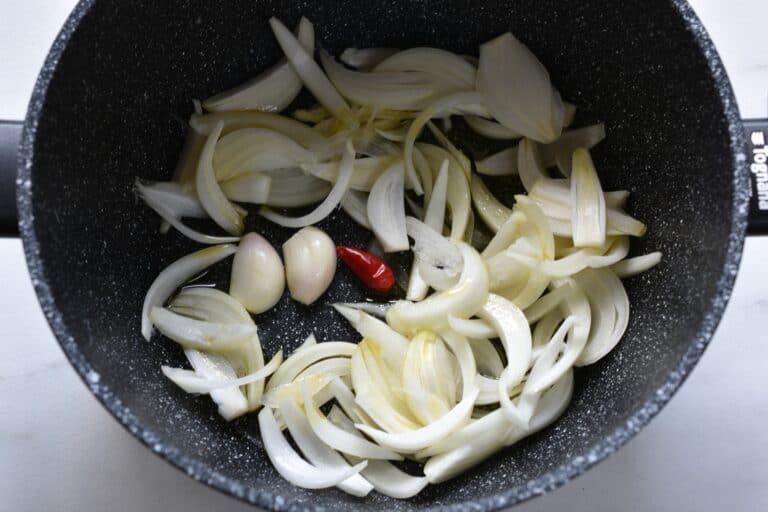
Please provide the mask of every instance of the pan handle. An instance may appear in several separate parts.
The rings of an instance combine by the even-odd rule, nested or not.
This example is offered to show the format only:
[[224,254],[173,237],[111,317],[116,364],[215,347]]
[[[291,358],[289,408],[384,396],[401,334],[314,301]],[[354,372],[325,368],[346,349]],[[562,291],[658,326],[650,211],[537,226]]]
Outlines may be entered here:
[[[768,119],[747,119],[743,121],[749,148],[750,184],[751,188],[750,215],[747,233],[753,235],[768,235]],[[23,123],[18,121],[8,121],[0,120],[0,237],[18,237],[18,223],[15,198],[17,163],[17,149],[20,141]]]
[[18,237],[18,224],[16,204],[17,151],[21,137],[23,123],[18,121],[8,121],[0,120],[0,237]]
[[748,143],[748,152],[747,156],[749,168],[751,192],[749,221],[747,229],[747,233],[751,235],[768,235],[768,119],[745,119],[743,121]]

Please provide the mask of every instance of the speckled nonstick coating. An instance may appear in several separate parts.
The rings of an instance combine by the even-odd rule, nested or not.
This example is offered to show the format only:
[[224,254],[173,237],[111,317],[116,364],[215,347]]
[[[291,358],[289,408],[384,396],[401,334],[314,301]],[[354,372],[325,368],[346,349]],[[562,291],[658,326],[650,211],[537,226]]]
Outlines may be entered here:
[[[93,393],[121,423],[152,450],[194,478],[235,497],[273,510],[497,510],[556,488],[618,449],[657,413],[687,376],[709,341],[728,301],[741,253],[746,217],[747,185],[738,112],[725,72],[705,31],[689,7],[682,1],[587,2],[521,1],[468,2],[422,1],[407,2],[169,1],[85,0],[78,5],[54,44],[33,93],[23,138],[18,193],[20,225],[33,282],[46,316],[65,353]],[[565,415],[551,428],[499,454],[462,477],[428,489],[412,500],[398,501],[375,494],[361,501],[334,489],[314,492],[295,488],[273,471],[261,446],[254,417],[223,423],[209,399],[185,394],[160,374],[160,364],[182,365],[181,350],[157,336],[148,344],[139,335],[139,314],[144,293],[161,268],[197,247],[177,234],[159,235],[157,216],[137,203],[131,190],[134,177],[169,179],[183,139],[182,121],[191,111],[190,98],[202,98],[235,84],[273,63],[280,56],[266,20],[276,14],[292,27],[302,13],[316,23],[318,43],[334,54],[349,46],[434,46],[475,54],[479,43],[510,29],[543,61],[564,97],[580,106],[578,124],[605,121],[609,137],[593,153],[606,188],[632,190],[631,211],[650,226],[648,237],[634,244],[634,251],[661,250],[665,259],[657,269],[627,282],[633,311],[627,334],[616,350],[596,365],[578,371],[575,397]],[[345,268],[339,271],[330,292],[313,308],[302,307],[287,299],[257,319],[268,356],[280,347],[291,351],[311,331],[322,340],[356,338],[326,303],[360,299],[364,295]],[[339,244],[365,245],[370,237],[337,212],[321,224]],[[252,225],[279,247],[290,232],[252,217]],[[204,279],[226,282],[228,262]]]

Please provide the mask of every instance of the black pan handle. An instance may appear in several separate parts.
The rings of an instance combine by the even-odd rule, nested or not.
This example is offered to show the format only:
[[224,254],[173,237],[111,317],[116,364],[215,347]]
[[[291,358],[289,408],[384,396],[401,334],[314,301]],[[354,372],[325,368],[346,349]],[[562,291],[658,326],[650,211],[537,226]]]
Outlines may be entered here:
[[[768,235],[768,119],[744,120],[749,149],[748,158],[749,162],[751,190],[750,213],[748,228],[748,234],[759,235]],[[15,198],[17,163],[17,152],[23,125],[20,121],[0,121],[0,237],[18,236],[18,223]]]
[[748,142],[749,151],[747,155],[751,188],[750,211],[749,221],[747,230],[748,234],[757,235],[768,235],[768,119],[749,119],[743,121]]
[[6,121],[0,120],[0,237],[18,237],[18,229],[16,205],[16,186],[17,160],[17,151],[21,137],[23,123],[18,121]]

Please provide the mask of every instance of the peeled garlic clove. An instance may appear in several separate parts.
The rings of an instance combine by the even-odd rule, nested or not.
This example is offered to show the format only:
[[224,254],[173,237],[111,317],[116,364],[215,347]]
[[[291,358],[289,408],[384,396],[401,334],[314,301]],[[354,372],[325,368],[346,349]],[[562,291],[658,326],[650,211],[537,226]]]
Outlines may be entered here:
[[249,233],[242,237],[233,261],[229,293],[243,305],[249,312],[258,314],[270,309],[278,302],[285,288],[285,276],[283,264],[277,252],[267,240],[257,233]]
[[327,290],[334,276],[336,269],[336,259],[335,244],[328,235],[318,228],[310,226],[302,229],[296,233],[283,244],[283,254],[285,261],[287,284],[292,298],[306,305],[312,304]]

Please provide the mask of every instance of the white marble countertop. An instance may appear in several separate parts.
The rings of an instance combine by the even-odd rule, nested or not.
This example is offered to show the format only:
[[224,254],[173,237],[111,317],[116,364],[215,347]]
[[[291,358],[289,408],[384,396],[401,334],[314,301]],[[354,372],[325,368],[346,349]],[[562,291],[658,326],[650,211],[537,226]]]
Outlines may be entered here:
[[[764,388],[768,356],[768,334],[764,319],[768,317],[768,238],[747,240],[742,266],[730,304],[711,345],[686,384],[661,414],[622,450],[575,481],[553,493],[516,508],[522,512],[565,510],[572,512],[644,511],[681,512],[709,510],[768,511],[768,437],[764,422],[768,412],[768,395]],[[43,317],[28,278],[20,241],[0,239],[0,452],[0,510],[35,510],[80,511],[85,510],[190,512],[215,510],[244,511],[253,509],[198,484],[145,449],[123,430],[88,392],[62,354]],[[0,119],[22,118],[36,75],[53,38],[76,0],[3,0],[0,4]],[[716,43],[730,75],[744,117],[762,117],[767,114],[768,62],[764,34],[766,0],[697,0],[692,2]]]

